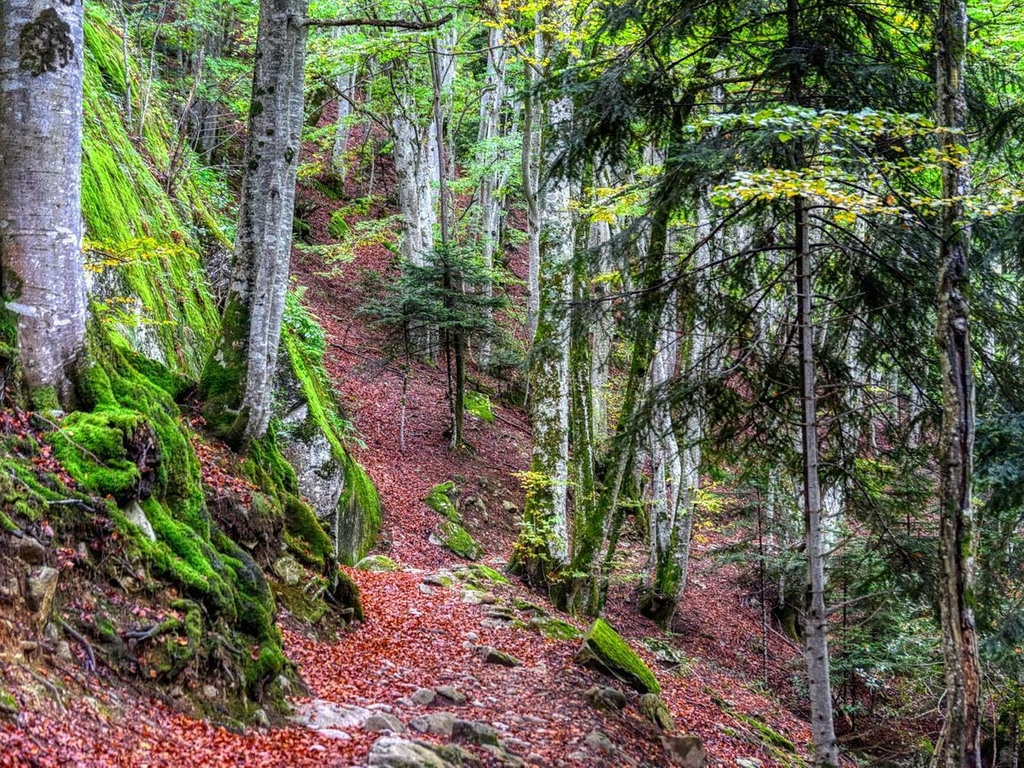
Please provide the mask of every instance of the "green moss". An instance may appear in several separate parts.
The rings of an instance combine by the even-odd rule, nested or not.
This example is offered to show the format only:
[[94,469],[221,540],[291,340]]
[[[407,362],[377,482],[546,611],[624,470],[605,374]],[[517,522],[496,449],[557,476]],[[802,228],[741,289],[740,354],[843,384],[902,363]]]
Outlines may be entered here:
[[587,665],[594,666],[630,685],[641,692],[660,693],[660,685],[646,664],[604,619],[598,618],[591,625],[584,636],[583,645],[577,656],[577,660]]
[[550,617],[538,616],[530,619],[527,625],[530,629],[538,630],[545,637],[558,640],[574,640],[580,638],[583,634],[579,629],[565,621]]
[[434,529],[434,535],[443,546],[460,557],[473,560],[477,559],[484,554],[483,548],[465,529],[461,524],[448,520],[444,520]]
[[484,421],[492,424],[494,420],[494,416],[489,397],[481,393],[473,391],[467,391],[465,394],[465,410]]
[[333,560],[333,543],[324,531],[311,507],[294,495],[285,494],[284,500],[285,538],[290,548],[302,562],[309,566],[323,569],[327,563]]
[[346,220],[343,211],[334,211],[331,216],[328,226],[328,232],[334,240],[342,241],[348,236],[351,230]]
[[508,579],[505,575],[486,565],[482,564],[473,564],[457,570],[457,575],[462,579],[464,573],[467,580],[477,582],[488,582],[506,585],[510,583]]
[[374,572],[393,572],[401,570],[401,566],[391,559],[383,555],[371,555],[361,559],[356,563],[354,567],[359,570],[364,570]]
[[350,455],[346,455],[344,466],[345,480],[337,509],[339,530],[338,560],[349,566],[364,557],[376,542],[382,520],[382,511],[378,492],[367,472]]
[[58,459],[85,490],[100,496],[112,496],[119,504],[135,498],[142,478],[137,463],[129,460],[126,445],[145,422],[140,412],[125,409],[91,412],[73,412],[64,419],[58,432],[52,433],[49,438]]
[[455,523],[461,523],[461,518],[451,498],[455,485],[453,481],[448,481],[435,486],[429,491],[424,500],[428,507],[449,520]]
[[793,754],[797,754],[797,748],[793,742],[756,718],[730,710],[728,714],[751,729],[765,745]]
[[7,690],[0,688],[0,714],[11,715],[17,715],[20,711],[20,706],[16,698]]

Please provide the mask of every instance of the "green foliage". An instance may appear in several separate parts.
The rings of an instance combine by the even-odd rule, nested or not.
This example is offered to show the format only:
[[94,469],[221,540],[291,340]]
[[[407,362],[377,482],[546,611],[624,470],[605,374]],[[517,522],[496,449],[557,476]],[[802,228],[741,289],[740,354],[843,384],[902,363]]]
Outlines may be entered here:
[[482,420],[488,423],[493,423],[494,419],[494,415],[491,406],[490,399],[485,395],[481,393],[473,391],[467,391],[465,398],[465,407],[467,411]]

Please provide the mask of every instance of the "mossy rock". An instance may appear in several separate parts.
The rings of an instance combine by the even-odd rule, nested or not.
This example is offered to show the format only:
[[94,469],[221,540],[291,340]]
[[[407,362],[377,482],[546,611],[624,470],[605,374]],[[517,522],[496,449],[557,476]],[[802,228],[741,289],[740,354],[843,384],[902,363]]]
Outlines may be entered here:
[[373,572],[393,572],[401,570],[401,566],[393,560],[383,555],[369,555],[358,561],[354,566],[357,570],[361,570]]
[[329,592],[329,601],[350,621],[365,621],[365,617],[358,584],[347,574],[339,569],[335,584]]
[[0,716],[16,716],[20,711],[19,703],[12,693],[4,689],[0,688]]
[[484,564],[473,564],[471,565],[458,567],[455,572],[456,577],[463,581],[480,583],[485,582],[506,585],[510,583],[508,578],[503,574],[496,570]]
[[460,523],[449,520],[443,520],[433,531],[432,538],[440,545],[457,555],[466,559],[475,560],[483,556],[484,549],[466,530]]
[[494,423],[494,416],[489,397],[481,393],[473,391],[467,391],[465,394],[465,410],[480,419],[488,423]]
[[582,645],[575,658],[577,662],[619,679],[641,693],[660,693],[661,688],[659,683],[645,663],[605,620],[598,618],[590,626],[584,636]]
[[557,640],[576,640],[583,636],[583,632],[571,624],[562,620],[546,616],[535,616],[529,620],[527,624],[528,628],[538,631],[546,638]]
[[455,483],[452,481],[448,481],[433,487],[424,498],[424,502],[433,510],[450,521],[461,524],[461,519],[452,497],[456,494]]

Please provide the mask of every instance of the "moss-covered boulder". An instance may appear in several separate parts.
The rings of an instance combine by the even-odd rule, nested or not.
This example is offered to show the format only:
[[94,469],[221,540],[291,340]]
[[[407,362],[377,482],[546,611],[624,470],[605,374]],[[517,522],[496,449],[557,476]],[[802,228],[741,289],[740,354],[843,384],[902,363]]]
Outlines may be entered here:
[[462,519],[455,501],[458,496],[458,489],[451,480],[433,487],[424,498],[425,503],[443,518],[434,528],[431,535],[432,542],[465,559],[476,560],[483,556],[484,549],[463,526]]
[[330,538],[333,554],[339,562],[352,565],[365,556],[375,543],[381,520],[381,508],[377,491],[365,470],[358,464],[345,447],[345,435],[352,428],[343,420],[323,368],[325,340],[323,331],[302,307],[297,294],[289,294],[281,352],[278,362],[274,396],[278,443],[282,453],[294,470],[299,495],[306,500]]
[[598,618],[590,626],[584,636],[581,647],[575,657],[577,662],[618,679],[642,693],[660,693],[660,685],[646,664],[605,620]]

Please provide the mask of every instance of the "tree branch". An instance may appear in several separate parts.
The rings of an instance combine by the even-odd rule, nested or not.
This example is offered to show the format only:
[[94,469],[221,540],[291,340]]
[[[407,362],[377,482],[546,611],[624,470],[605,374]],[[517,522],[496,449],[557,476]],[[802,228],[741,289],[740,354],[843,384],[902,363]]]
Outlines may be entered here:
[[449,13],[435,21],[423,22],[389,19],[360,18],[338,19],[307,19],[302,22],[303,26],[330,27],[342,27],[365,26],[383,28],[394,28],[418,31],[434,29],[443,25],[453,18],[453,14]]

